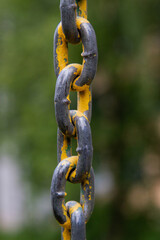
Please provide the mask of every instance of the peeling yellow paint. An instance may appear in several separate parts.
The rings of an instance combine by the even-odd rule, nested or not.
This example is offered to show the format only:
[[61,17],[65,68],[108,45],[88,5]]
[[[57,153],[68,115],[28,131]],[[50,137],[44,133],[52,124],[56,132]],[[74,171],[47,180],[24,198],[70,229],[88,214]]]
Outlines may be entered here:
[[87,18],[87,1],[86,0],[82,0],[78,2],[79,10],[80,10],[79,13],[81,17],[86,18]]
[[71,173],[70,178],[71,181],[75,178],[76,174],[76,169]]
[[70,103],[70,98],[68,94],[67,99]]
[[[70,240],[71,238],[71,222],[69,217],[67,215],[67,222],[65,224],[61,224],[61,225],[64,229],[62,235],[63,235],[63,239],[66,240]],[[75,210],[76,212],[78,208],[82,208],[81,204],[80,203],[76,203],[75,205],[70,208],[69,209],[69,215],[71,216],[73,212],[74,214]],[[64,210],[64,214],[66,215],[67,214],[67,210],[65,206],[62,206]]]
[[70,229],[64,228],[62,235],[63,235],[63,239],[66,240],[71,240],[71,233]]
[[[68,93],[68,96],[66,98],[71,104],[71,101]],[[71,124],[72,123],[71,116],[69,114],[69,118]],[[70,110],[70,104],[68,104],[68,110]],[[74,128],[73,135],[75,133],[75,129]],[[68,132],[65,133],[68,134]]]
[[75,125],[76,123],[75,118],[76,116],[81,117],[85,117],[88,121],[88,117],[87,119],[86,114],[85,116],[82,112],[75,110],[75,113],[72,118],[73,118],[73,121]]
[[86,88],[87,89],[81,92],[78,92],[78,105],[77,103],[78,111],[79,111],[83,113],[84,113],[84,112],[89,110],[89,103],[91,102],[92,98],[90,87],[89,86]]
[[89,180],[87,178],[84,182],[84,185],[89,185]]
[[62,203],[63,214],[64,214],[66,218],[66,222],[64,224],[60,224],[64,229],[67,228],[67,229],[71,229],[71,223],[70,219],[67,214],[67,210],[65,205],[66,204]]
[[89,85],[85,84],[82,86],[80,86],[76,85],[76,83],[80,77],[80,76],[76,78],[72,85],[73,90],[80,91],[78,92],[83,91],[87,88],[89,87],[87,86]]
[[76,24],[79,30],[81,27],[80,25],[83,23],[88,23],[90,22],[86,19],[82,17],[77,17],[76,22]]
[[80,75],[82,70],[82,65],[80,64],[70,64],[70,66],[72,66],[76,68],[77,69],[75,73],[73,74],[77,75]]
[[58,41],[56,49],[57,59],[59,71],[59,74],[65,66],[68,64],[68,45],[64,34],[62,28],[62,24],[60,23],[58,27]]
[[84,199],[84,194],[83,195],[82,193],[81,198],[84,203],[85,197]]
[[[67,172],[65,177],[67,181],[70,172],[73,168],[76,164],[77,165],[78,160],[78,156],[73,156],[71,157],[66,159],[66,161],[69,161],[71,163],[69,168]],[[74,176],[72,174],[74,173],[72,173],[71,176]]]
[[83,184],[83,188],[85,192],[86,190],[86,185],[89,185],[89,180],[87,179],[85,179]]
[[69,213],[70,215],[77,210],[77,209],[83,207],[78,203],[77,203],[69,209]]
[[83,193],[81,196],[82,206],[83,212],[84,210],[85,202],[85,198]]
[[67,154],[67,150],[68,146],[67,142],[67,138],[68,137],[64,136],[63,147],[62,145],[61,152],[62,152],[61,157],[61,161],[67,158],[68,157]]
[[74,64],[70,64],[66,66],[66,69],[71,67],[75,67],[76,69],[75,73],[73,74],[77,75],[81,75],[80,74],[82,70],[82,65],[80,64],[72,63]]

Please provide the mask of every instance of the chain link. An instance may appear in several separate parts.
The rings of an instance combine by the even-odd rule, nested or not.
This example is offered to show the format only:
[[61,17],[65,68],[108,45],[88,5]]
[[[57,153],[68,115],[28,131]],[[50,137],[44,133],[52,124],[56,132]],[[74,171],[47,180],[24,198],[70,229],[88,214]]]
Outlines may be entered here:
[[[57,78],[55,93],[55,113],[58,126],[57,137],[57,151],[58,165],[54,172],[51,185],[51,197],[53,212],[62,229],[62,240],[86,240],[86,233],[85,226],[89,219],[92,213],[94,205],[94,172],[92,166],[92,158],[93,154],[92,139],[90,125],[92,106],[92,97],[91,84],[96,72],[98,58],[96,36],[93,28],[87,19],[87,0],[60,0],[61,21],[57,27],[54,36],[54,67]],[[82,65],[78,64],[68,64],[68,43],[77,44],[82,42],[83,54],[82,52],[83,61]],[[66,180],[72,183],[81,183],[81,190],[80,203],[73,201],[65,202],[65,197],[67,194],[65,191]],[[77,110],[70,110],[70,91],[77,91]],[[72,156],[71,147],[71,140],[73,137],[77,139],[77,156]]]

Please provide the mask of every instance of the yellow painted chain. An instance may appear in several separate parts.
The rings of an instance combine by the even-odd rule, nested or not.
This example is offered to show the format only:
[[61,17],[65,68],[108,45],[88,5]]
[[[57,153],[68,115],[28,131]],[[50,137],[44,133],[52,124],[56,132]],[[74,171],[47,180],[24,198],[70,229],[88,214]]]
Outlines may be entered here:
[[[96,36],[93,28],[87,19],[87,0],[61,0],[60,4],[62,21],[57,27],[54,37],[54,66],[57,79],[55,93],[55,113],[58,126],[57,141],[57,149],[58,165],[54,172],[51,187],[51,196],[53,212],[57,220],[60,224],[62,228],[62,240],[85,240],[85,225],[89,219],[93,210],[94,204],[94,174],[92,166],[92,159],[93,153],[91,131],[89,123],[91,119],[92,95],[91,84],[96,72],[98,55],[97,50]],[[82,52],[83,60],[82,65],[78,64],[68,64],[68,42],[75,44],[82,42],[83,54]],[[69,181],[73,183],[81,183],[81,199],[80,203],[73,201],[65,203],[65,198],[66,194],[65,189],[66,181]],[[77,91],[77,110],[70,110],[70,91]],[[71,139],[73,137],[77,139],[77,156],[72,156]]]

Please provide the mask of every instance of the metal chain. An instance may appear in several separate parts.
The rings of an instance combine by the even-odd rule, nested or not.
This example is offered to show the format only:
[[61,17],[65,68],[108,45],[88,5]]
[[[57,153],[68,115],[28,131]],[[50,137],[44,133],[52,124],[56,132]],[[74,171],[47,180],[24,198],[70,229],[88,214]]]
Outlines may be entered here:
[[[98,57],[97,48],[96,36],[93,28],[87,19],[87,0],[60,0],[61,20],[54,34],[54,67],[57,78],[55,93],[55,113],[58,126],[57,137],[57,151],[58,165],[54,172],[51,185],[51,197],[53,212],[55,217],[62,227],[62,240],[86,240],[86,234],[85,225],[88,221],[94,208],[94,172],[92,166],[92,160],[93,152],[91,131],[90,127],[92,100],[91,83],[95,75],[97,67],[97,61]],[[83,53],[81,54],[83,57],[83,61],[82,65],[78,64],[68,64],[68,43],[76,44],[82,42]],[[65,202],[65,198],[66,194],[65,189],[66,181],[70,181],[72,183],[81,183],[81,190],[80,203],[73,201]],[[70,91],[77,91],[77,110],[70,110]],[[78,156],[72,156],[71,149],[71,138],[77,138],[77,150]]]

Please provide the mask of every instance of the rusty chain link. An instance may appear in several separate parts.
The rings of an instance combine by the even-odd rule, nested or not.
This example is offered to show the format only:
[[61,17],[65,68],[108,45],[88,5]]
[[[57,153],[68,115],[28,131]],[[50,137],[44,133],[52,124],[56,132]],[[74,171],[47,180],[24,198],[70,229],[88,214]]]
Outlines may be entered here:
[[[86,240],[86,234],[85,225],[89,219],[92,213],[94,205],[94,172],[92,166],[92,158],[93,154],[92,139],[90,125],[92,105],[92,99],[91,84],[96,72],[98,55],[97,48],[96,36],[93,28],[87,19],[87,0],[60,0],[61,20],[54,34],[54,67],[57,78],[55,93],[55,113],[58,126],[57,137],[57,151],[58,165],[54,172],[51,185],[51,199],[53,212],[62,229],[62,240]],[[68,43],[77,44],[82,42],[83,54],[82,52],[83,61],[82,65],[78,64],[68,64]],[[66,194],[65,189],[66,181],[70,181],[72,183],[81,183],[81,190],[80,203],[73,201],[65,202],[65,198]],[[70,91],[77,91],[77,110],[70,110]],[[77,138],[77,150],[78,156],[72,156],[71,149],[71,138]]]

